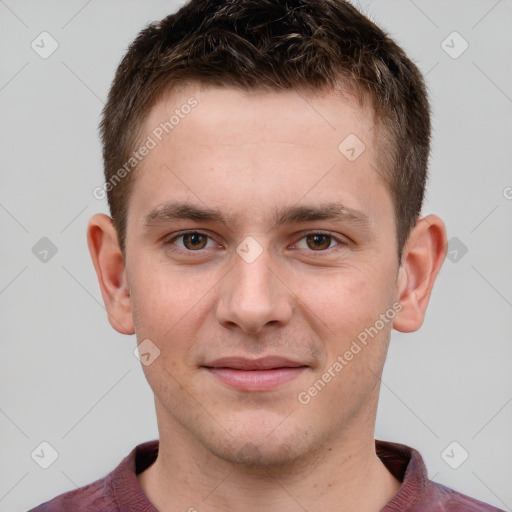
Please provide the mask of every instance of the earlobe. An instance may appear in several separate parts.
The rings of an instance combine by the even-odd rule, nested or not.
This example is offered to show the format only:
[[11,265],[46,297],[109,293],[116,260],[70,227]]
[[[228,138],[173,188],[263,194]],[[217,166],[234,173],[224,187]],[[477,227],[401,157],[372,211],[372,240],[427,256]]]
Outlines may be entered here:
[[402,332],[412,332],[418,330],[422,325],[432,289],[445,257],[447,248],[446,229],[443,221],[438,216],[430,215],[419,220],[411,232],[403,253],[402,263],[399,270],[396,287],[396,297],[403,307],[394,319],[393,328]]
[[119,245],[116,231],[111,218],[103,214],[97,214],[90,219],[87,231],[87,238],[89,250],[91,255],[110,323],[114,329],[123,334],[134,334],[134,328],[129,288],[124,259]]

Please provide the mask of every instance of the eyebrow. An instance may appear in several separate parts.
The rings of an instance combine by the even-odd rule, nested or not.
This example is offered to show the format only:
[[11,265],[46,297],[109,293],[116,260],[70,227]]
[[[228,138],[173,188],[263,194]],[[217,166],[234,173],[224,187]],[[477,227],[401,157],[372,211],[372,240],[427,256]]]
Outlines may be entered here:
[[[369,217],[363,212],[352,209],[340,203],[334,202],[311,205],[285,207],[279,207],[275,209],[270,229],[286,224],[324,220],[342,221],[347,222],[364,231],[371,232],[371,223]],[[163,204],[158,206],[143,218],[143,225],[148,227],[163,224],[182,219],[200,222],[216,222],[227,226],[232,225],[238,216],[231,214],[224,214],[220,209],[200,206],[185,202],[176,201]]]

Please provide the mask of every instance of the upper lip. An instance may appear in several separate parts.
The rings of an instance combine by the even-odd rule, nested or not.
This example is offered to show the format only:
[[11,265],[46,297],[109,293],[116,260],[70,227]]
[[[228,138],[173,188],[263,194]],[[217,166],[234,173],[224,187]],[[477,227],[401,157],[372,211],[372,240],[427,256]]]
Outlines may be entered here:
[[249,359],[242,357],[231,357],[219,358],[202,366],[213,368],[228,368],[242,370],[266,370],[287,367],[297,367],[308,366],[303,363],[291,360],[283,357],[275,356],[267,356],[267,357],[256,359]]

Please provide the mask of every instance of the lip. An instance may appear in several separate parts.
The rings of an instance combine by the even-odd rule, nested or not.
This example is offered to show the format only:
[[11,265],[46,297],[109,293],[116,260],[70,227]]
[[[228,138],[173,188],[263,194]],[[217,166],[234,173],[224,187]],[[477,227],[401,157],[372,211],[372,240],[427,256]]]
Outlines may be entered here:
[[279,356],[267,356],[267,357],[255,359],[250,359],[242,357],[226,357],[217,359],[202,366],[216,368],[229,368],[239,370],[267,370],[279,368],[294,368],[304,366],[308,366],[303,363],[295,361]]
[[248,359],[240,357],[231,357],[218,359],[203,366],[210,374],[229,386],[241,391],[265,391],[274,389],[296,378],[304,372],[308,367],[302,363],[285,358],[273,356],[257,359]]

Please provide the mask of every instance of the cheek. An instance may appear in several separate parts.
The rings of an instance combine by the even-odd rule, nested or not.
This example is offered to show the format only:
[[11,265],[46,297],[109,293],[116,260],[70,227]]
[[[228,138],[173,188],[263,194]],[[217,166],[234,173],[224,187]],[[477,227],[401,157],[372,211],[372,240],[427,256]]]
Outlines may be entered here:
[[[325,357],[322,373],[329,371],[336,376],[325,397],[332,395],[333,399],[347,401],[350,395],[363,397],[367,395],[374,387],[379,378],[385,358],[393,321],[383,322],[380,315],[386,313],[391,306],[390,284],[384,281],[381,276],[389,275],[381,269],[367,265],[358,269],[352,268],[338,269],[325,279],[308,282],[306,278],[302,283],[300,295],[307,298],[302,312],[304,316],[308,315],[309,323],[314,326]],[[331,379],[327,374],[326,379]]]
[[202,276],[194,275],[190,270],[170,265],[152,258],[141,256],[132,262],[131,282],[132,286],[132,307],[137,313],[135,321],[137,331],[150,331],[156,334],[168,332],[173,326],[182,324],[181,320],[190,312],[193,316],[195,306],[200,304],[201,299],[211,286],[210,281],[206,273]]
[[[160,350],[159,361],[171,373],[177,375],[185,373],[194,361],[194,348],[203,340],[205,323],[213,310],[212,302],[215,292],[214,284],[220,280],[216,273],[206,271],[199,274],[198,269],[174,267],[161,262],[157,263],[140,258],[132,264],[137,270],[131,273],[132,303],[133,316],[138,342],[142,342],[146,338],[152,341]],[[152,367],[143,368],[149,381],[154,372]]]
[[330,272],[303,277],[297,287],[298,302],[304,304],[304,310],[308,310],[321,321],[324,329],[344,338],[357,334],[357,330],[375,322],[381,312],[385,311],[388,306],[389,293],[383,289],[385,283],[379,281],[379,276],[384,275],[381,270],[366,265],[357,267],[349,266],[337,268]]

